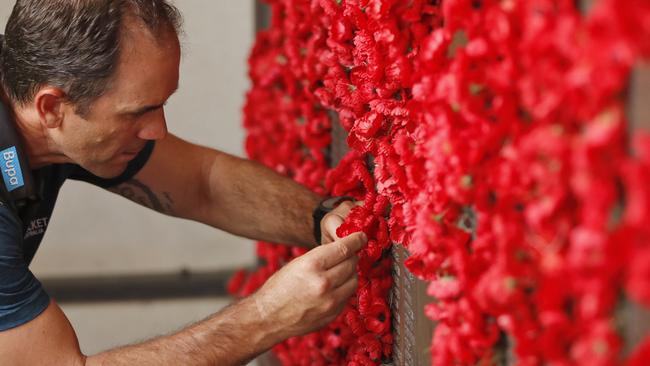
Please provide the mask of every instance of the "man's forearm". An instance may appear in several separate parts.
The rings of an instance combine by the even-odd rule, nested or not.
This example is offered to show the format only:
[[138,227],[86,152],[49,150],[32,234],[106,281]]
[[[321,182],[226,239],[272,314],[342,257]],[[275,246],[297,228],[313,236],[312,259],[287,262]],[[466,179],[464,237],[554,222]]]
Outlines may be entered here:
[[313,221],[311,213],[321,199],[318,195],[288,178],[280,175],[258,163],[238,158],[223,153],[219,153],[206,161],[204,170],[206,199],[203,214],[204,222],[235,234],[253,239],[311,247],[315,246],[313,235]]
[[270,348],[276,343],[282,340],[284,336],[277,331],[276,325],[262,318],[256,306],[254,298],[250,297],[228,307],[207,319],[174,334],[153,339],[140,344],[128,346],[104,352],[86,359],[85,366],[106,365],[198,365],[240,365],[245,363]]

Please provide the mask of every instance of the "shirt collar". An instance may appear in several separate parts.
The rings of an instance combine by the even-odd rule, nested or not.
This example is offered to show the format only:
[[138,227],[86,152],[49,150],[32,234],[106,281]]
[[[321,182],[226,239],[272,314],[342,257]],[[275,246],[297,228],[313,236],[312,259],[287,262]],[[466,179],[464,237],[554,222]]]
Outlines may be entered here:
[[4,187],[14,202],[19,206],[28,203],[28,201],[38,199],[36,192],[32,173],[26,152],[19,137],[15,123],[11,116],[7,107],[0,101],[0,174],[2,178],[0,182]]

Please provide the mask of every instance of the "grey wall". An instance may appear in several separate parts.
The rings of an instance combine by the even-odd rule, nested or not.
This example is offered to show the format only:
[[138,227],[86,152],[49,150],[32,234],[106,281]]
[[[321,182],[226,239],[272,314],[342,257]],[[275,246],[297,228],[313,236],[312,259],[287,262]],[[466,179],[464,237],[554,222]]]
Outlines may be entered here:
[[[196,270],[227,268],[254,263],[252,243],[202,225],[163,216],[87,184],[70,181],[65,184],[46,237],[31,267],[37,275],[52,277],[66,275],[159,272],[186,268]],[[253,37],[253,1],[178,0],[176,4],[185,16],[184,52],[181,69],[180,89],[168,102],[167,113],[170,132],[191,141],[220,149],[238,155],[242,155],[243,132],[240,126],[243,97],[248,84],[246,76],[246,59]],[[0,21],[5,24],[14,2],[9,0],[0,0]]]

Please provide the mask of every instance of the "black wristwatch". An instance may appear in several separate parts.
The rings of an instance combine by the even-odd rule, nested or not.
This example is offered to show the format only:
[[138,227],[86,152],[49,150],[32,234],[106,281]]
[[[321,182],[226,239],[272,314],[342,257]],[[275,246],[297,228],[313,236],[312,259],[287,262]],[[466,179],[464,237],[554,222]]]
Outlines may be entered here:
[[341,203],[345,201],[354,201],[354,198],[349,196],[340,196],[336,197],[331,197],[327,198],[320,202],[318,206],[314,210],[312,215],[313,217],[313,231],[316,242],[319,246],[321,243],[321,231],[320,224],[325,215],[330,212],[335,208]]

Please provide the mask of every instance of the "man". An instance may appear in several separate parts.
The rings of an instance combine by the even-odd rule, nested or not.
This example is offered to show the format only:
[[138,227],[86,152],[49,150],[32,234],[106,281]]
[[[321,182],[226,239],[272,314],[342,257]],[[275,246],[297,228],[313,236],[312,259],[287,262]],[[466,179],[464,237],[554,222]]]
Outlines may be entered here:
[[[18,0],[8,22],[0,56],[5,116],[0,122],[0,161],[2,173],[0,196],[0,365],[240,365],[286,338],[318,329],[334,318],[357,287],[355,254],[367,240],[361,233],[338,239],[334,231],[353,205],[348,202],[340,205],[319,223],[310,214],[322,198],[257,164],[189,143],[167,133],[163,106],[178,86],[180,51],[178,37],[179,13],[164,0]],[[203,321],[171,335],[87,357],[81,354],[74,331],[56,303],[49,298],[28,268],[44,233],[27,230],[32,219],[50,216],[61,184],[68,178],[87,181],[138,201],[141,195],[155,198],[153,208],[166,214],[196,220],[245,237],[315,247],[314,228],[323,229],[323,241],[333,243],[314,248],[276,273],[259,291]]]

